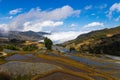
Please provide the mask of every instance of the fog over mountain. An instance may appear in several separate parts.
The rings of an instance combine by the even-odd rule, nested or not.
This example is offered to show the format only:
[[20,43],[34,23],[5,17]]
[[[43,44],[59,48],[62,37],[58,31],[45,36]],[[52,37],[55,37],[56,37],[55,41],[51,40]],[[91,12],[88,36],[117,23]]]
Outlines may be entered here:
[[[106,4],[109,2],[105,2],[105,4],[103,0],[103,2],[99,2],[99,4],[88,5],[86,2],[82,2],[86,4],[82,5],[79,5],[79,7],[71,4],[72,3],[68,2],[66,3],[68,4],[58,5],[52,7],[49,5],[45,5],[49,7],[47,7],[45,8],[43,4],[39,3],[40,5],[39,6],[35,4],[34,4],[35,6],[30,5],[29,7],[24,4],[26,7],[20,7],[20,6],[15,8],[10,5],[11,2],[9,2],[8,6],[11,6],[8,8],[4,8],[7,10],[3,10],[3,8],[0,10],[0,32],[4,35],[8,35],[6,34],[10,31],[28,31],[30,30],[36,32],[47,32],[52,33],[51,35],[47,35],[47,37],[51,38],[53,41],[59,43],[76,38],[79,35],[83,33],[89,32],[93,30],[97,30],[101,29],[114,27],[119,25],[120,18],[119,14],[120,10],[120,3],[115,1],[111,1],[110,4]],[[2,3],[4,3],[4,1],[3,0],[0,2],[2,7],[5,7]],[[80,2],[78,1],[74,2],[77,4]],[[52,2],[51,4],[53,4]],[[62,36],[63,35],[65,36]]]

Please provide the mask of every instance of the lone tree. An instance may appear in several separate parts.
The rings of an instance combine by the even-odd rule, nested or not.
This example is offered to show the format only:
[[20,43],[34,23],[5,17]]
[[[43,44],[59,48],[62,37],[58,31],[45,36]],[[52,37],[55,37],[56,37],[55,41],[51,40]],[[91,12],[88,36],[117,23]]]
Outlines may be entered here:
[[45,47],[49,50],[53,49],[52,48],[53,43],[50,39],[46,37],[44,40]]

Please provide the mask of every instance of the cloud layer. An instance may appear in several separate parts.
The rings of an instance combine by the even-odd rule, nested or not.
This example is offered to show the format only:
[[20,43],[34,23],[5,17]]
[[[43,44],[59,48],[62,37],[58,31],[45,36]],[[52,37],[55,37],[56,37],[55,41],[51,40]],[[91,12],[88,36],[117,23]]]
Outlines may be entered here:
[[83,33],[87,33],[83,31],[69,31],[67,32],[60,32],[52,33],[52,35],[45,35],[52,40],[52,41],[56,43],[60,43],[70,40],[74,39],[79,35]]
[[115,3],[110,7],[108,15],[109,18],[112,18],[112,15],[114,11],[120,12],[120,3]]
[[22,8],[19,8],[9,11],[9,14],[14,15],[12,14],[16,14],[22,12]]
[[94,27],[100,26],[104,26],[104,24],[100,22],[92,22],[84,26],[85,28]]
[[63,22],[61,21],[53,22],[55,21],[45,21],[41,22],[35,23],[30,22],[26,22],[23,24],[24,28],[23,31],[27,31],[30,30],[38,32],[42,30],[42,28],[46,27],[50,27],[53,28],[58,26],[62,26],[63,24]]
[[[39,8],[33,8],[28,12],[27,12],[20,14],[11,20],[9,24],[6,24],[7,26],[8,31],[9,30],[14,30],[25,31],[30,30],[37,31],[41,31],[44,29],[42,28],[49,27],[53,28],[59,26],[60,26],[64,24],[63,20],[64,20],[70,17],[75,17],[79,16],[80,12],[80,10],[74,10],[71,6],[67,5],[60,8],[58,8],[51,10],[45,10],[43,11]],[[8,13],[13,14],[18,14],[16,13],[21,12],[22,9],[20,8],[13,10]],[[7,30],[5,29],[4,28],[4,27],[2,27],[2,29]],[[0,24],[0,26],[4,26],[1,24]]]

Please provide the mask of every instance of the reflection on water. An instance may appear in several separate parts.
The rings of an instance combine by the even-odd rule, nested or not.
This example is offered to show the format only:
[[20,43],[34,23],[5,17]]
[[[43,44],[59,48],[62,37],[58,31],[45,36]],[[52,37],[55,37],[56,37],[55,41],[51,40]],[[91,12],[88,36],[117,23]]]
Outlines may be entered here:
[[76,56],[69,56],[70,58],[76,61],[82,62],[83,63],[89,65],[102,66],[106,66],[108,64],[102,63],[101,63],[94,61],[90,59],[80,57]]
[[33,59],[37,59],[35,58],[37,57],[32,54],[26,54],[24,55],[16,54],[14,55],[13,55],[9,57],[5,58],[5,60],[22,60]]

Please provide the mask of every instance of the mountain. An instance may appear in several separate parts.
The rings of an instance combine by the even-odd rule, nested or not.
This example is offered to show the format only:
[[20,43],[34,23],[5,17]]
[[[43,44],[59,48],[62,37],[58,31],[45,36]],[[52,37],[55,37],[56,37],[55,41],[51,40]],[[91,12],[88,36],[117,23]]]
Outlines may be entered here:
[[27,31],[23,32],[19,31],[9,31],[8,35],[6,36],[5,36],[1,34],[0,35],[1,37],[5,37],[9,39],[9,40],[12,39],[23,40],[36,41],[43,40],[44,39],[44,35],[48,35],[50,34],[45,32],[41,32]]
[[[89,45],[88,50],[89,52],[93,53],[102,54],[106,54],[107,53],[108,54],[120,56],[120,34],[116,34],[111,37],[107,37],[99,40],[100,41],[96,41],[95,43],[94,43]],[[98,42],[100,43],[96,43],[96,42]],[[82,49],[81,48],[81,50],[82,50]]]
[[0,37],[3,37],[2,33],[0,33]]
[[68,48],[74,47],[76,50],[81,52],[82,53],[92,53],[101,54],[99,53],[104,54],[109,54],[116,55],[120,55],[120,26],[117,27],[108,29],[107,28],[105,29],[94,31],[90,32],[86,34],[79,35],[76,39],[63,43],[62,45]]

